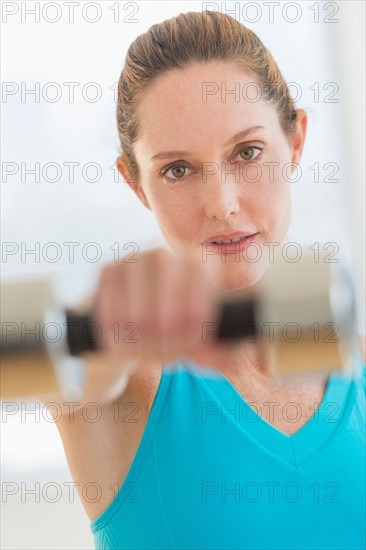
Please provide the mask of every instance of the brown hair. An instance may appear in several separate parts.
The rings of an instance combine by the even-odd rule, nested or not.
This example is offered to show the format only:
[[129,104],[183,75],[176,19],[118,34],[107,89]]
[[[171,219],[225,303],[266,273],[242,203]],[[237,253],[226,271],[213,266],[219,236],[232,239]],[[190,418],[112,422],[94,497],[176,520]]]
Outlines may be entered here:
[[182,68],[192,62],[207,62],[212,60],[237,62],[243,69],[254,76],[260,88],[262,98],[266,101],[271,101],[278,113],[281,127],[287,136],[294,134],[296,127],[297,113],[287,85],[276,63],[268,49],[263,44],[256,34],[230,16],[216,12],[205,11],[183,13],[178,16],[153,25],[147,31],[136,38],[127,51],[125,62],[118,84],[117,125],[121,146],[121,153],[118,160],[126,170],[126,174],[131,180],[138,181],[138,168],[132,149],[133,144],[138,138],[139,125],[135,108],[139,96],[145,87],[159,76],[169,70]]

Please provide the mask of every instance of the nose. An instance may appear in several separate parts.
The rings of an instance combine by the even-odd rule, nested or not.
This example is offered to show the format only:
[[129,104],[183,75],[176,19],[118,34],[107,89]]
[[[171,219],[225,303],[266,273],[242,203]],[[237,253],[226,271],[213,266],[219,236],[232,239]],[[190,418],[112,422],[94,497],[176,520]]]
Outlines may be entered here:
[[203,198],[203,202],[206,214],[209,218],[226,219],[231,215],[239,213],[238,186],[232,178],[226,177],[226,181],[218,174],[209,176],[202,188]]

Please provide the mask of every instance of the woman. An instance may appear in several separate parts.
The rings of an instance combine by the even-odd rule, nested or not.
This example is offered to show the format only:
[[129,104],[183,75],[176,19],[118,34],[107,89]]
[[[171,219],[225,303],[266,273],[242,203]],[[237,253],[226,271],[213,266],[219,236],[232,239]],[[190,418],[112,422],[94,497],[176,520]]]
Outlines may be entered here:
[[[273,58],[255,34],[229,16],[211,12],[187,13],[153,26],[131,44],[119,82],[117,121],[122,148],[118,169],[144,205],[154,213],[173,254],[160,248],[137,256],[138,262],[123,262],[103,269],[94,303],[94,317],[103,328],[103,352],[86,356],[87,376],[83,404],[93,400],[104,405],[96,422],[90,421],[81,406],[58,422],[70,468],[89,518],[97,548],[206,548],[277,549],[364,548],[364,456],[363,363],[357,351],[358,371],[350,381],[335,373],[328,380],[285,383],[277,374],[271,349],[257,344],[229,348],[202,337],[202,323],[216,320],[215,297],[255,291],[270,262],[264,253],[258,262],[247,261],[244,252],[252,242],[266,250],[264,242],[284,243],[291,216],[290,182],[281,168],[299,163],[306,134],[307,119],[305,111],[295,108],[285,82]],[[118,339],[112,326],[125,329],[128,322],[139,337],[121,329]],[[290,405],[302,412],[294,415]]]

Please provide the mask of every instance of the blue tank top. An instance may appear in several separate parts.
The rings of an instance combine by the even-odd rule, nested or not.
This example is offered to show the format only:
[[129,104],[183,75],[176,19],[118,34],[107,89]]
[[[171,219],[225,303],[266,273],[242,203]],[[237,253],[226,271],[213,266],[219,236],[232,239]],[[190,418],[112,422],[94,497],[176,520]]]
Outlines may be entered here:
[[[292,549],[365,549],[365,364],[356,350],[349,374],[334,370],[330,375],[324,396],[320,404],[315,404],[313,417],[297,432],[289,437],[262,419],[258,405],[246,402],[227,378],[217,370],[200,367],[186,360],[165,365],[151,411],[137,452],[123,484],[106,510],[90,524],[97,549]],[[302,411],[297,403],[287,403],[282,412],[285,418],[292,419]]]

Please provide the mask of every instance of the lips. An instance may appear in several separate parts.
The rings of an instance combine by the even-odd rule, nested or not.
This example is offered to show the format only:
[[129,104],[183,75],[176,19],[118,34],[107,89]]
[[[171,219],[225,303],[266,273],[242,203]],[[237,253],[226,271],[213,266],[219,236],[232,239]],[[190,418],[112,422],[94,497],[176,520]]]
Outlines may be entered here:
[[228,244],[232,244],[231,240],[236,239],[232,242],[240,242],[240,240],[250,236],[256,235],[256,233],[250,232],[241,232],[237,231],[237,232],[226,233],[213,235],[208,238],[203,244],[222,244],[220,243]]

